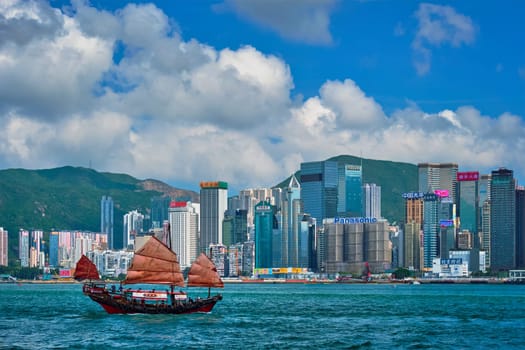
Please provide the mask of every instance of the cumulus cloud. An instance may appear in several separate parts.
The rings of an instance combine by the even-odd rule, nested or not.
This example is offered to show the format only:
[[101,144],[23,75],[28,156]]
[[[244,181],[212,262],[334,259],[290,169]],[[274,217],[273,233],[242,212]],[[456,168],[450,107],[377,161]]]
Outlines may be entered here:
[[288,39],[309,44],[320,44],[322,45],[331,44],[333,40],[330,31],[330,16],[335,7],[337,0],[290,0],[286,1],[278,0],[254,0],[250,1],[238,0],[225,0],[224,3],[215,6],[214,8],[219,11],[233,11],[239,16],[255,23],[263,27],[268,28],[276,32],[281,36]]
[[418,24],[418,29],[412,44],[414,55],[414,63],[416,70],[419,75],[424,75],[430,71],[432,51],[432,47],[439,47],[445,44],[449,44],[453,47],[459,47],[464,44],[467,45],[474,42],[476,33],[476,29],[470,17],[464,15],[457,12],[452,7],[425,3],[421,3],[415,14]]
[[[4,132],[0,141],[0,167],[44,168],[67,165],[93,165],[100,171],[124,172],[140,178],[156,178],[174,185],[217,179],[228,181],[235,189],[274,185],[298,169],[303,161],[322,160],[338,154],[362,155],[367,158],[411,162],[458,162],[461,168],[488,171],[502,165],[513,167],[517,174],[525,174],[525,166],[519,157],[525,152],[525,125],[519,116],[507,113],[497,116],[485,116],[475,107],[467,106],[430,113],[412,103],[388,115],[377,101],[351,79],[329,80],[320,86],[318,94],[303,99],[290,95],[294,86],[290,68],[282,59],[262,52],[252,46],[218,50],[195,39],[184,40],[161,10],[152,5],[130,5],[113,13],[97,10],[80,2],[68,13],[58,12],[61,26],[50,34],[0,46],[0,119]],[[38,21],[50,13],[49,8],[31,7],[32,2],[11,0],[0,12],[3,17],[15,10]],[[93,24],[91,20],[107,25],[110,31]],[[153,22],[151,27],[140,25],[141,21]]]

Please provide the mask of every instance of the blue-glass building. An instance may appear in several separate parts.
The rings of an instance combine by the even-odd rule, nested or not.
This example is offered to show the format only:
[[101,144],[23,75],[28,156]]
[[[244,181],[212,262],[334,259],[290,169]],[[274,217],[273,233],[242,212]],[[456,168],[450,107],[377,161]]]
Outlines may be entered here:
[[516,268],[516,204],[515,181],[512,170],[502,168],[490,172],[492,176],[490,194],[491,199],[490,222],[490,266],[492,271],[508,270]]
[[101,227],[100,232],[107,235],[108,245],[108,249],[123,249],[123,237],[120,235],[114,236],[114,204],[112,198],[109,196],[102,196],[100,207],[101,209]]
[[277,209],[267,201],[260,201],[255,207],[254,225],[255,233],[255,268],[266,268],[273,267],[274,257],[273,251],[274,247],[273,237],[275,230],[278,230],[278,223],[275,214]]
[[301,176],[300,180],[301,190],[301,198],[303,202],[303,206],[304,212],[315,218],[317,223],[322,223],[323,218],[334,218],[337,214],[338,182],[338,163],[335,161],[321,161],[319,162],[311,162],[301,163]]
[[59,241],[59,232],[55,231],[51,232],[50,231],[49,244],[49,265],[53,267],[58,267],[59,265],[58,257]]

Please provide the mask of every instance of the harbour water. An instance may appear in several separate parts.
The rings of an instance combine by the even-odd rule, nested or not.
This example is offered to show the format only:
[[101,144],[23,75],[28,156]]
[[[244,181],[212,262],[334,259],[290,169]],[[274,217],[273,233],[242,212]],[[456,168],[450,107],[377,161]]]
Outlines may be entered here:
[[[0,284],[0,349],[300,349],[501,349],[525,349],[525,285],[447,285],[309,284],[229,284],[221,291],[224,297],[210,314],[171,315],[109,315],[98,305],[82,294],[80,284]],[[201,295],[208,290],[200,290]]]

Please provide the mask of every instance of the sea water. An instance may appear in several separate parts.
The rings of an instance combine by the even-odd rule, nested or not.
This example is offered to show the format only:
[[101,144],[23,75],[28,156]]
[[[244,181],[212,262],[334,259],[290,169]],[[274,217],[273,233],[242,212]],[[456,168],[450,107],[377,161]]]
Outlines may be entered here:
[[[525,348],[525,285],[504,285],[448,284],[444,285],[348,284],[227,284],[221,292],[224,297],[209,314],[169,315],[109,315],[98,305],[82,294],[80,284],[5,284],[0,284],[0,349],[265,349],[512,349]],[[208,290],[204,289],[196,291],[205,296]]]

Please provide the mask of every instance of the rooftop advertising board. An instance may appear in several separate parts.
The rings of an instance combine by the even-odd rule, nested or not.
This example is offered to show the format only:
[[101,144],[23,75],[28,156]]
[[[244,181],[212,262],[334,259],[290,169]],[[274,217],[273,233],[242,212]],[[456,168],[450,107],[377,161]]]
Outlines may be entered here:
[[458,172],[457,175],[457,181],[477,181],[479,178],[479,172],[475,171],[472,171],[468,172]]

